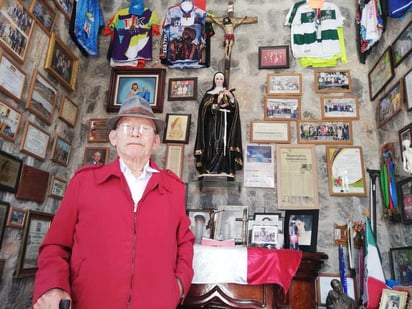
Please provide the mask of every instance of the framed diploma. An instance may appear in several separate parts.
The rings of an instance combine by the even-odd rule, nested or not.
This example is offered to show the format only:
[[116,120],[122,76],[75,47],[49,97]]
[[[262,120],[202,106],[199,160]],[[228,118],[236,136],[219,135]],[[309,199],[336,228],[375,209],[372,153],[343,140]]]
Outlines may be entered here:
[[302,145],[280,144],[276,148],[277,172],[278,204],[278,209],[319,209],[319,202],[317,181],[317,168],[315,150],[315,145]]
[[26,80],[26,74],[23,70],[18,67],[7,57],[3,54],[0,53],[0,91],[2,92],[17,102],[21,102],[24,88]]
[[47,132],[42,129],[28,120],[26,120],[24,128],[23,135],[20,145],[20,151],[37,159],[41,161],[45,161],[47,150],[49,144],[50,136]]
[[326,146],[326,153],[328,172],[329,191],[331,196],[367,196],[366,187],[366,183],[362,151],[362,148],[357,146],[348,147],[334,146]]
[[52,214],[37,212],[32,210],[28,210],[27,215],[27,219],[25,223],[24,228],[22,243],[19,254],[16,272],[16,276],[19,277],[34,275],[38,268],[37,265],[38,254],[39,248],[44,239],[47,232],[48,231],[53,218]]
[[172,170],[175,174],[182,178],[183,174],[183,168],[184,148],[184,144],[167,144],[166,153],[165,168]]
[[244,160],[244,187],[254,187],[275,188],[275,182],[274,173],[275,175],[274,166],[275,166],[274,157],[273,145],[259,144],[248,144],[246,147],[246,160]]
[[16,198],[26,200],[34,201],[40,203],[44,202],[47,191],[49,179],[49,172],[26,165],[24,165],[22,171],[20,183],[18,189],[16,193]]
[[0,99],[0,136],[9,141],[15,142],[22,116],[23,115],[19,111]]
[[68,96],[63,95],[61,101],[60,108],[59,106],[58,118],[65,122],[66,123],[71,127],[75,127],[78,114],[78,106],[71,100],[67,97]]
[[252,121],[250,125],[250,141],[253,143],[290,143],[290,121],[275,121],[277,122],[269,121]]

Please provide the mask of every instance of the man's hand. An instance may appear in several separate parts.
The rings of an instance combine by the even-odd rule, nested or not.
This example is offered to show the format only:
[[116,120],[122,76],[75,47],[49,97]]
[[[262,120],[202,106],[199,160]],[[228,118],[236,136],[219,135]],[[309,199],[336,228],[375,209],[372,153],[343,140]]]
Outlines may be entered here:
[[42,295],[36,302],[33,306],[33,309],[59,309],[59,304],[62,299],[67,299],[71,300],[71,298],[69,294],[65,291],[60,289],[51,289]]

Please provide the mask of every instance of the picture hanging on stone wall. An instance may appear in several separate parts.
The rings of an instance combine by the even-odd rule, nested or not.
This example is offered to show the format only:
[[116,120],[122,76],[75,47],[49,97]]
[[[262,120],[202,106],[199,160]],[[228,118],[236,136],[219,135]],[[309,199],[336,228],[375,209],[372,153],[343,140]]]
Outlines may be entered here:
[[6,225],[8,213],[10,206],[10,204],[6,202],[2,201],[0,201],[0,247],[1,249],[2,239],[3,241],[3,236]]
[[319,93],[352,92],[352,86],[351,75],[349,70],[314,70],[314,76],[315,92]]
[[64,15],[67,20],[70,20],[73,8],[73,0],[53,0],[53,1],[57,7]]
[[11,206],[8,214],[7,227],[17,228],[19,229],[23,229],[26,218],[27,213],[25,209],[12,206]]
[[378,121],[379,127],[381,127],[396,116],[396,115],[400,113],[403,108],[404,102],[404,97],[403,82],[401,78],[387,93],[379,99],[379,103],[377,108],[378,116]]
[[370,100],[373,101],[389,82],[393,79],[394,75],[394,68],[393,63],[392,50],[390,46],[389,46],[380,57],[368,74]]
[[84,154],[83,165],[103,165],[108,163],[110,148],[108,147],[86,147],[85,150]]
[[197,100],[197,84],[198,80],[197,77],[193,77],[189,78],[169,78],[168,91],[168,101],[176,101]]
[[[24,63],[31,37],[34,24],[34,20],[30,13],[19,0],[5,0],[0,11],[0,29],[2,29],[0,36],[0,45],[14,58],[20,63]],[[20,21],[24,20],[24,22]]]
[[354,120],[359,120],[359,102],[357,96],[322,96],[321,99],[321,105],[322,119],[337,120],[341,119]]
[[63,95],[61,101],[58,114],[58,118],[65,122],[66,123],[71,127],[75,127],[77,119],[78,111],[79,110],[77,105],[70,99],[65,95]]
[[267,75],[267,95],[288,96],[302,96],[302,73],[271,73]]
[[62,40],[52,33],[49,42],[47,54],[45,64],[45,69],[65,87],[71,91],[75,90],[77,76],[79,63],[78,59],[72,51],[64,44]]
[[34,201],[39,203],[43,203],[45,199],[47,191],[49,179],[49,172],[30,166],[24,165],[22,170],[20,182],[16,194],[16,198],[25,200]]
[[390,254],[391,274],[393,279],[397,281],[401,285],[412,285],[412,278],[410,272],[404,271],[412,269],[412,246],[408,246],[405,247],[390,248]]
[[107,111],[110,112],[115,112],[119,111],[121,105],[126,98],[130,96],[137,95],[143,98],[150,103],[150,104],[154,113],[163,113],[163,104],[165,88],[165,79],[166,71],[165,69],[147,68],[135,70],[136,69],[112,68],[110,82],[110,86],[108,94]]
[[272,69],[285,68],[289,68],[289,45],[283,45],[281,46],[267,46],[258,48],[258,56],[259,60],[258,67],[260,69]]
[[23,161],[20,159],[10,154],[0,150],[0,190],[11,192],[16,192],[19,182]]
[[301,111],[301,97],[285,96],[286,97],[280,96],[264,96],[264,119],[269,121],[274,120],[293,120],[300,119]]
[[24,88],[25,90],[26,74],[22,69],[17,66],[4,54],[0,53],[0,91],[7,95],[18,103],[20,103],[22,99]]
[[397,67],[412,51],[412,20],[404,29],[395,40],[393,44],[392,45],[394,62],[394,66]]
[[250,143],[260,143],[264,144],[273,143],[290,143],[290,121],[252,121],[250,124]]
[[12,107],[6,102],[0,99],[0,137],[15,143],[22,116],[22,114],[16,109]]
[[108,143],[109,141],[109,134],[110,130],[107,126],[107,118],[96,118],[92,119],[89,119],[88,124],[88,130],[87,141],[90,143]]
[[48,196],[58,199],[62,199],[64,195],[67,185],[67,181],[61,178],[57,177],[53,175],[50,179],[49,189]]
[[412,177],[408,177],[408,178],[402,180],[397,183],[398,192],[399,198],[399,208],[401,216],[401,220],[403,224],[412,224]]
[[399,137],[400,153],[402,161],[403,161],[403,151],[405,150],[403,145],[403,141],[408,140],[409,140],[410,144],[412,144],[412,123],[409,123],[408,125],[400,129],[398,133]]
[[183,174],[184,149],[184,144],[173,144],[169,143],[165,146],[167,146],[166,151],[165,168],[168,169],[172,170],[175,174],[181,178],[182,178]]
[[71,150],[72,146],[71,143],[61,137],[62,136],[57,135],[54,138],[54,140],[51,155],[51,159],[52,161],[64,166],[67,166],[70,158]]
[[58,15],[54,9],[49,5],[49,1],[43,0],[33,0],[30,9],[30,11],[34,17],[36,22],[42,30],[46,32],[46,34],[50,35],[52,33],[56,23]]
[[189,138],[191,121],[191,114],[178,114],[166,113],[166,127],[163,142],[166,143],[181,143],[186,144],[189,142]]
[[23,135],[20,145],[20,151],[37,159],[38,160],[43,161],[45,160],[50,139],[50,134],[38,126],[28,120],[26,120],[24,128]]
[[297,122],[297,133],[298,143],[321,144],[346,144],[350,145],[353,144],[352,127],[352,121],[348,120],[337,121],[319,120],[302,120]]
[[405,74],[403,79],[404,83],[405,95],[405,103],[406,101],[408,111],[411,111],[412,109],[412,70],[411,70]]

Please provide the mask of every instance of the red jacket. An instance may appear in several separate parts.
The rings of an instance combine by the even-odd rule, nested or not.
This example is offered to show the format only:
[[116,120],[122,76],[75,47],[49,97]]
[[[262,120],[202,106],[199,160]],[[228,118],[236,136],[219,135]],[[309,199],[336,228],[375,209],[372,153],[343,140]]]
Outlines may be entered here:
[[[125,178],[120,170],[119,158],[112,163],[98,167],[88,166],[77,171],[67,188],[64,198],[41,247],[38,260],[39,268],[36,275],[33,302],[49,289],[60,288],[67,291],[73,299],[72,309],[128,309],[175,309],[179,302],[180,294],[176,278],[180,278],[186,293],[189,289],[193,275],[192,265],[194,236],[189,229],[190,223],[185,210],[185,186],[171,171],[163,171],[153,174],[138,205],[136,213],[133,212],[133,200]],[[150,166],[159,169],[152,160]]]

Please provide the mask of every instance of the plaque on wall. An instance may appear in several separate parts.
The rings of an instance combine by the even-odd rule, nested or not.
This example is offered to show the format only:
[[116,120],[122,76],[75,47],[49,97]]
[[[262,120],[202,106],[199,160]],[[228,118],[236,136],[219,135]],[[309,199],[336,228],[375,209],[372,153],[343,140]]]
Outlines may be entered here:
[[49,173],[47,172],[30,166],[24,165],[22,171],[20,183],[16,194],[16,198],[20,199],[29,200],[35,201],[40,203],[44,202],[48,187]]

